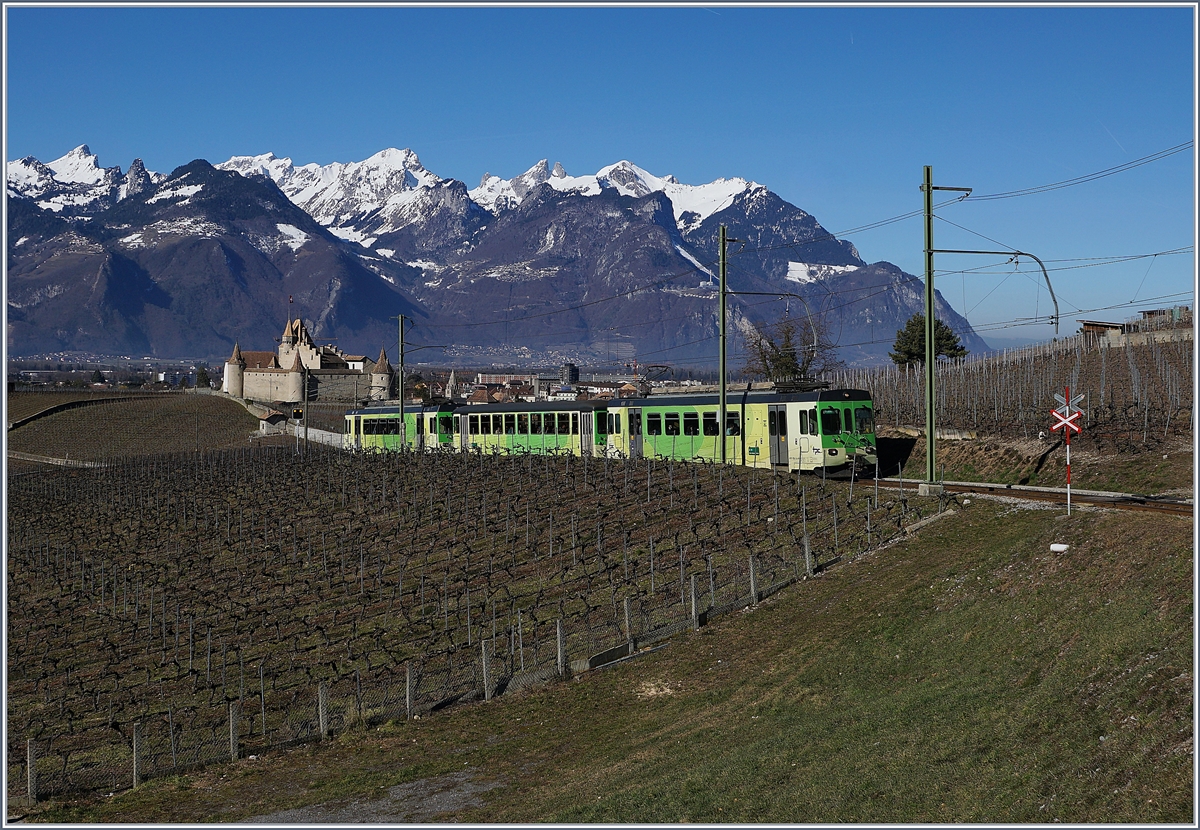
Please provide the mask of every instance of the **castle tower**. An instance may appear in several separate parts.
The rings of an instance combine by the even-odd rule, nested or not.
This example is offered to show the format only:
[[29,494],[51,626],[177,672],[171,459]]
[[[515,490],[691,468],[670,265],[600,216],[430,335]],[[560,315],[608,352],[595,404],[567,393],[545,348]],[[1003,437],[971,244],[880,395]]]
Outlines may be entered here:
[[370,376],[370,384],[369,399],[374,400],[386,400],[390,399],[393,372],[386,355],[386,350],[381,348],[380,356]]
[[246,365],[241,353],[239,345],[236,341],[231,357],[226,361],[222,389],[224,393],[237,397],[243,397],[244,385],[244,372]]
[[295,355],[294,360],[285,380],[284,387],[280,400],[286,402],[300,402],[304,400],[304,368],[298,350]]

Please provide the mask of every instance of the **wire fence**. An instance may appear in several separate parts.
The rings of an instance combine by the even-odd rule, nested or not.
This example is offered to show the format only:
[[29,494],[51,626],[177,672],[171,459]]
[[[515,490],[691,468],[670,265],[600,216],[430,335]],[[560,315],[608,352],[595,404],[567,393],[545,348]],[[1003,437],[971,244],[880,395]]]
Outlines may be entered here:
[[460,700],[487,698],[604,663],[751,603],[837,560],[884,544],[937,503],[879,496],[871,481],[837,482],[726,467],[662,461],[437,453],[351,454],[323,448],[260,447],[125,460],[100,469],[47,471],[11,482],[8,557],[9,629],[8,796],[42,797],[78,790],[115,790],[135,782],[363,726],[423,715]]

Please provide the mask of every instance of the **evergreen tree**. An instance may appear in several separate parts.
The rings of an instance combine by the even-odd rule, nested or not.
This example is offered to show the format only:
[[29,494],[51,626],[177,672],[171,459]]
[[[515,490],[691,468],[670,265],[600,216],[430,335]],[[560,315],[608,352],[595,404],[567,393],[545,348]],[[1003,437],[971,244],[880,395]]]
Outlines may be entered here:
[[95,369],[92,376],[91,381],[93,383],[104,383],[104,378],[102,374],[99,369]]
[[211,387],[210,379],[204,367],[199,367],[196,377],[196,387],[198,388],[207,389]]
[[[923,365],[925,357],[925,319],[922,312],[914,315],[908,320],[904,329],[897,331],[894,349],[889,355],[895,364],[902,366],[910,364]],[[959,337],[943,322],[935,318],[935,357],[959,358],[968,354],[968,350],[962,345]]]

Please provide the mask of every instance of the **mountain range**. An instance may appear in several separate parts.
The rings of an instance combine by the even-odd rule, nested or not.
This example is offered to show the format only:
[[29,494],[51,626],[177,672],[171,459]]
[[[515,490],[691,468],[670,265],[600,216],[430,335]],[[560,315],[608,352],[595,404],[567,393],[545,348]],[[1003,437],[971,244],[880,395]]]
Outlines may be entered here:
[[[511,180],[485,173],[476,188],[429,172],[411,150],[387,149],[360,162],[300,165],[271,154],[235,157],[215,165],[199,159],[165,174],[148,171],[138,158],[127,169],[104,168],[84,144],[48,164],[30,157],[7,163],[8,347],[13,356],[66,350],[224,359],[237,341],[245,348],[268,348],[291,316],[302,316],[317,341],[335,343],[349,353],[372,354],[382,346],[395,358],[398,314],[413,321],[405,340],[413,361],[483,365],[655,363],[702,369],[715,368],[719,227],[739,242],[729,247],[729,289],[731,334],[751,332],[789,312],[802,323],[815,316],[846,363],[884,361],[897,331],[922,305],[922,281],[887,262],[865,263],[851,243],[833,237],[810,215],[758,183],[735,177],[691,186],[622,161],[585,176],[573,176],[545,159]],[[989,347],[939,295],[937,313],[974,353]]]

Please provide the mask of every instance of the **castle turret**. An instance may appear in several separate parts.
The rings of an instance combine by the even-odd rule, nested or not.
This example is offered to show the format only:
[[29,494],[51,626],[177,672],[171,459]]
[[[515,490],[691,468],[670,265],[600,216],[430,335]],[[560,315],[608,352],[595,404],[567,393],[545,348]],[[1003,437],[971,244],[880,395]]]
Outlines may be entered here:
[[393,372],[386,355],[386,350],[381,348],[380,355],[370,376],[369,399],[374,400],[389,400],[391,395]]
[[297,352],[285,380],[283,394],[279,400],[286,402],[300,402],[304,400],[304,367],[299,352]]
[[244,387],[244,372],[246,365],[241,353],[239,345],[236,341],[231,357],[226,361],[222,389],[224,393],[237,397],[243,397]]

